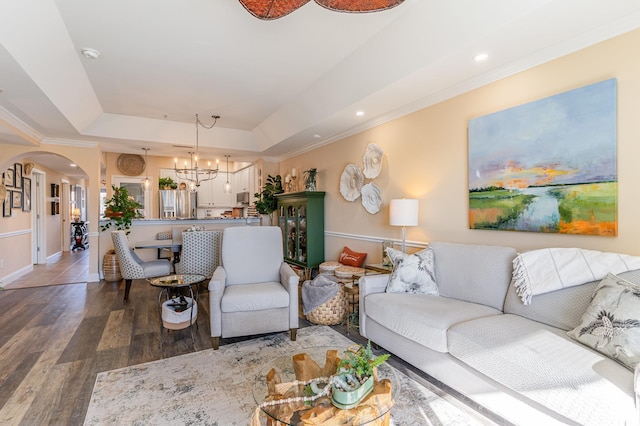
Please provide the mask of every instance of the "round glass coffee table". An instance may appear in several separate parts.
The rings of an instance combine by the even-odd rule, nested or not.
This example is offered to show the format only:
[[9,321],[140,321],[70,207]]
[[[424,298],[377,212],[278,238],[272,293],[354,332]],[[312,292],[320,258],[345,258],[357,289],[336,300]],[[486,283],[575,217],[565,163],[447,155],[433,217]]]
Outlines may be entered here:
[[[160,288],[158,299],[158,309],[160,317],[160,344],[162,347],[163,341],[163,329],[177,330],[190,327],[192,342],[195,348],[195,342],[193,334],[193,325],[197,319],[197,292],[194,298],[193,286],[203,282],[206,278],[205,276],[196,274],[177,274],[158,277],[146,280],[153,286]],[[180,306],[180,299],[176,300],[172,300],[172,294],[177,294],[176,289],[188,288],[189,292],[189,300],[184,298],[187,304],[184,307]],[[163,294],[167,295],[162,303]]]
[[[253,388],[253,396],[256,403],[268,418],[286,425],[301,425],[305,419],[339,419],[338,425],[388,425],[392,408],[399,391],[399,381],[393,368],[386,363],[378,367],[378,378],[374,385],[374,390],[355,407],[348,409],[338,408],[332,401],[331,394],[309,401],[302,401],[303,397],[313,398],[310,384],[291,384],[300,376],[302,382],[332,375],[335,371],[330,372],[322,371],[328,357],[327,351],[337,350],[338,357],[343,358],[346,347],[313,347],[301,349],[290,354],[278,357],[265,365],[256,377]],[[319,380],[313,386],[317,389],[321,389],[327,384],[328,380]],[[306,358],[300,354],[307,354]],[[296,369],[300,372],[296,376]]]

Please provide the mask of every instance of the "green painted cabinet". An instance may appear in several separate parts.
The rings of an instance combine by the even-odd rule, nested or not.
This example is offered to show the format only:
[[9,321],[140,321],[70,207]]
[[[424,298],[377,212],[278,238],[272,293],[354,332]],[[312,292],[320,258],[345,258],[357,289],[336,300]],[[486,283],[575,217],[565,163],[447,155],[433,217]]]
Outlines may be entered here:
[[324,202],[325,192],[305,191],[306,192],[285,193],[276,195],[278,202],[278,224],[282,232],[283,238],[284,257],[287,262],[307,268],[314,268],[324,261]]

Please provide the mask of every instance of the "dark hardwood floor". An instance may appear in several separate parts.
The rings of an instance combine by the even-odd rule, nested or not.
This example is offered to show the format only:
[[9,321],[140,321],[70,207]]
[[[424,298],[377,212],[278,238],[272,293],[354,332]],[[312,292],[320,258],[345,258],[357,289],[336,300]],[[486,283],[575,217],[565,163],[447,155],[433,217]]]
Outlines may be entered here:
[[[204,283],[199,293],[198,326],[194,328],[195,346],[188,329],[170,332],[166,330],[162,333],[164,345],[160,346],[160,325],[157,303],[158,289],[139,279],[132,286],[129,304],[123,304],[124,282],[83,283],[0,290],[0,411],[0,425],[82,425],[97,373],[211,348],[208,303],[208,292]],[[434,380],[393,356],[389,362],[416,380],[426,383]],[[500,419],[484,411],[460,395],[448,391],[441,394],[458,405],[463,403],[501,423]],[[68,267],[63,260],[47,266],[53,276],[56,268],[64,269]],[[358,343],[367,343],[353,328],[348,336]],[[223,339],[221,345],[228,344],[251,337]],[[344,334],[348,334],[345,327],[340,325],[333,328]],[[300,328],[311,325],[302,318]]]

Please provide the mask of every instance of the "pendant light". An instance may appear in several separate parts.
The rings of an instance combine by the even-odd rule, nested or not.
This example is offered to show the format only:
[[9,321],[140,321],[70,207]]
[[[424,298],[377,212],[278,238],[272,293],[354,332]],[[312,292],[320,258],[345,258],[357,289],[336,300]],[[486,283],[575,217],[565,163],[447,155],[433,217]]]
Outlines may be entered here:
[[190,182],[190,186],[192,191],[199,187],[202,182],[216,178],[218,174],[218,168],[214,169],[211,169],[211,163],[208,161],[207,168],[198,167],[199,153],[199,126],[200,126],[208,130],[215,126],[220,116],[216,115],[211,116],[214,120],[212,124],[207,126],[199,120],[199,115],[196,113],[196,120],[195,124],[196,128],[196,148],[195,152],[189,152],[190,158],[190,163],[189,167],[186,160],[184,163],[184,167],[180,168],[178,166],[178,158],[174,158],[174,170],[178,179]]
[[143,147],[145,148],[141,148],[145,151],[145,176],[144,185],[145,191],[149,189],[150,182],[148,176],[148,151],[151,149],[147,147]]
[[229,181],[229,159],[230,155],[226,154],[225,153],[226,160],[226,164],[227,166],[226,171],[227,169],[226,175],[227,173],[227,178],[226,182],[224,186],[224,192],[227,193],[231,193],[231,185]]

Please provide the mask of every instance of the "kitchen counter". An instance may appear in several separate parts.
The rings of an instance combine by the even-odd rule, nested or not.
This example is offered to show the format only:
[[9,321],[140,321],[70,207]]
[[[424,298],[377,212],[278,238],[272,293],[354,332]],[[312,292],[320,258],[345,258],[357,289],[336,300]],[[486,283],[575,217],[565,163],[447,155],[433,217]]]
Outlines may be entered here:
[[[260,224],[260,218],[256,217],[240,218],[210,217],[212,218],[190,219],[136,219],[132,220],[132,228],[138,226],[162,225],[163,224],[171,226],[180,226],[181,223],[187,223],[187,226],[205,224],[205,228],[207,224],[223,224],[227,223],[234,224],[245,223],[248,225]],[[109,220],[100,220],[100,225],[106,224]]]

